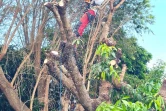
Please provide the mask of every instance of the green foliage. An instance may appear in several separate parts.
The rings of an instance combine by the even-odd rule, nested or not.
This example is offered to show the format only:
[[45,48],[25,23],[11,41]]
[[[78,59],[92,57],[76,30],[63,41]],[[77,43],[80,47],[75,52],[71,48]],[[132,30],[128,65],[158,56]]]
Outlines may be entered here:
[[113,59],[115,54],[114,55],[114,51],[116,51],[116,48],[112,46],[110,47],[105,44],[101,44],[101,46],[100,44],[96,51],[96,54],[101,57],[101,61],[95,64],[91,67],[91,73],[92,73],[94,78],[110,81],[111,83],[112,79],[112,75],[113,76],[117,78],[119,78],[119,76],[117,72],[114,68],[114,67],[110,65],[110,61]]
[[1,91],[0,89],[0,111],[14,111],[14,110],[10,105],[5,96]]
[[44,103],[40,103],[37,98],[36,100],[35,98],[34,102],[33,111],[41,111],[39,110],[43,109],[44,105]]
[[146,64],[150,61],[152,57],[151,53],[150,53],[147,51],[142,47],[138,45],[137,40],[136,38],[132,37],[130,38],[123,38],[123,40],[119,39],[117,40],[119,40],[118,47],[122,47],[123,53],[121,60],[123,61],[121,62],[126,64],[128,69],[127,72],[129,74],[136,75],[141,79],[145,78],[145,73],[149,72],[148,71],[147,65]]
[[53,40],[54,34],[54,27],[49,25],[50,24],[48,24],[45,30],[45,33],[48,35],[46,35],[48,40],[50,41]]
[[[126,0],[122,6],[115,12],[116,14],[114,15],[112,24],[113,28],[111,29],[115,29],[122,23],[126,23],[123,27],[123,28],[119,30],[117,34],[114,35],[115,40],[116,39],[118,48],[119,47],[122,48],[123,54],[122,59],[122,63],[124,63],[126,64],[128,68],[127,73],[137,75],[138,77],[143,79],[145,77],[145,73],[148,71],[146,66],[147,62],[149,62],[152,57],[152,55],[143,48],[138,45],[137,40],[136,38],[130,36],[135,35],[135,30],[137,34],[142,34],[142,32],[153,32],[148,28],[148,24],[153,24],[154,22],[154,17],[151,13],[152,6],[150,5],[150,1],[148,0]],[[130,37],[132,38],[127,38]]]
[[126,97],[122,98],[122,99],[117,101],[114,105],[112,104],[108,104],[103,102],[101,105],[100,104],[96,110],[97,111],[147,111],[147,109],[146,105],[145,105],[142,103],[138,101],[134,103],[131,102],[126,100],[127,99],[130,97]]
[[154,7],[152,5],[151,7],[150,0],[127,0],[122,4],[121,8],[120,8],[117,10],[115,16],[114,14],[113,23],[114,26],[118,25],[123,22],[127,21],[127,24],[125,26],[125,31],[130,33],[129,34],[133,33],[131,31],[132,29],[134,35],[135,31],[136,33],[141,34],[144,32],[152,32],[148,26],[148,24],[153,24],[154,22],[154,17],[151,12],[153,12],[150,10]]
[[83,45],[84,42],[79,38],[75,39],[72,43],[74,45],[80,45],[82,43]]
[[[13,45],[9,46],[9,47],[6,54],[0,62],[0,66],[1,66],[5,74],[6,78],[10,81],[11,81],[18,67],[23,59],[23,53],[21,51],[17,50],[17,47],[15,46],[11,46]],[[12,107],[11,109],[11,107],[7,100],[6,99],[5,95],[0,91],[0,110],[3,111],[14,111]],[[0,46],[0,51],[2,47],[3,46]]]
[[163,111],[165,109],[164,102],[161,96],[155,96],[157,97],[153,99],[148,103],[147,104],[143,102],[138,101],[134,102],[132,102],[128,100],[125,100],[129,98],[130,97],[124,97],[116,102],[115,104],[108,104],[104,102],[99,105],[96,110],[97,111],[148,111],[152,109],[155,109],[157,111]]
[[[31,95],[33,90],[36,78],[35,78],[34,74],[34,70],[31,65],[29,68],[28,66],[25,66],[20,72],[20,73],[17,78],[15,82],[16,84],[16,88],[18,95],[21,99],[28,107],[30,103],[30,101],[26,101],[30,99],[30,95]],[[9,46],[9,47],[6,54],[0,62],[0,64],[2,67],[6,77],[9,81],[11,81],[13,77],[17,70],[17,69],[21,63],[24,57],[25,50],[23,49],[17,49],[17,47],[15,46]],[[0,110],[3,111],[14,111],[11,107],[7,100],[6,99],[5,95],[0,91]],[[34,110],[39,111],[39,107],[41,107],[41,106],[37,100],[35,100],[34,105]]]
[[161,81],[161,80],[164,75],[166,66],[166,62],[162,61],[163,60],[158,60],[155,65],[151,68],[147,76],[146,77],[147,81],[149,79],[153,79],[151,80],[158,82],[156,81]]
[[[4,72],[4,73],[8,75],[8,79],[9,78],[11,79],[14,75],[18,67],[23,59],[23,52],[21,50],[19,51],[16,46],[9,46],[9,47],[6,54],[0,62],[0,66],[1,65]],[[0,51],[2,47],[0,45]]]
[[[132,104],[132,106],[138,106],[134,104],[139,103],[143,105],[142,108],[146,108],[143,110],[137,110],[140,111],[146,111],[154,109],[157,111],[162,111],[166,110],[165,107],[164,102],[162,98],[158,93],[161,86],[161,77],[163,76],[165,67],[165,63],[164,63],[161,61],[159,61],[149,72],[149,73],[145,75],[145,79],[139,79],[137,76],[133,75],[129,75],[127,74],[124,80],[129,84],[131,84],[131,87],[130,85],[126,85],[126,86],[121,88],[121,90],[117,90],[115,89],[111,90],[110,94],[111,96],[110,98],[113,104],[101,105],[100,107],[104,108],[105,106],[109,107],[112,106],[117,108],[117,107],[122,109],[125,111],[125,110],[130,111],[130,110],[135,111],[135,110],[136,109],[132,110],[132,107],[129,106]],[[126,100],[122,102],[121,98],[127,97],[126,96],[130,97]],[[116,106],[119,102],[119,100],[121,104],[118,106]],[[123,105],[122,104],[128,105],[127,106],[127,107]],[[121,110],[116,110],[119,111]],[[132,88],[133,87],[135,88]]]
[[100,57],[106,58],[110,57],[111,53],[113,56],[113,51],[117,49],[113,46],[107,46],[106,44],[102,44],[100,45],[99,46],[96,51],[96,54],[102,56]]

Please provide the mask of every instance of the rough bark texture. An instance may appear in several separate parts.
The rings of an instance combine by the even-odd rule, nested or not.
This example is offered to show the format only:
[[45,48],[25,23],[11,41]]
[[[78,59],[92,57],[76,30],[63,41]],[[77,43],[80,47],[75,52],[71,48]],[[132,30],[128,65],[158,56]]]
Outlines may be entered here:
[[92,102],[94,108],[98,108],[97,107],[100,103],[104,101],[109,102],[110,100],[109,93],[112,88],[112,86],[110,82],[106,81],[103,81],[102,79],[101,84],[99,88],[99,97],[98,98],[93,100],[93,104]]
[[75,110],[76,111],[85,111],[81,104],[77,104]]
[[[70,75],[69,79],[61,70],[60,72],[60,70],[55,62],[52,62],[55,60],[50,60],[46,63],[48,66],[50,74],[54,77],[58,79],[62,79],[62,83],[72,92],[72,94],[76,95],[77,99],[78,99],[80,104],[86,109],[84,110],[90,111],[94,111],[99,104],[103,101],[109,101],[109,92],[111,88],[111,83],[105,81],[101,81],[101,84],[99,93],[99,97],[96,99],[91,99],[89,96],[88,91],[87,91],[83,82],[83,78],[78,69],[76,63],[75,59],[72,52],[73,52],[73,46],[71,44],[67,44],[64,50],[64,52],[62,58],[65,58],[65,64],[64,64]],[[81,108],[80,110],[83,108],[79,107]]]
[[107,20],[105,24],[102,29],[102,33],[100,38],[100,42],[103,38],[107,38],[110,28],[110,24],[111,24],[114,13],[125,1],[126,0],[122,0],[115,6],[113,6],[113,5],[115,1],[114,0],[110,0],[110,13],[108,15]]
[[75,86],[78,93],[80,103],[83,105],[86,110],[91,111],[93,110],[91,105],[92,101],[91,98],[90,98],[85,86],[83,81],[83,77],[81,75],[76,64],[76,62],[72,52],[73,52],[73,46],[69,44],[65,44],[67,45],[69,45],[65,47],[63,55],[64,53],[64,55],[68,57],[65,57],[66,59],[65,65],[68,67],[66,67],[71,75],[73,81]]
[[62,111],[68,111],[70,100],[67,98],[63,96],[61,99],[61,103],[63,106]]
[[123,81],[125,73],[126,73],[127,68],[126,64],[123,64],[122,67],[122,72],[120,74],[120,78],[119,79],[114,77],[112,77],[112,82],[115,88],[119,89],[124,85],[125,85]]
[[[83,76],[79,71],[76,62],[73,52],[74,47],[73,46],[71,43],[72,32],[70,24],[66,16],[66,10],[67,2],[66,0],[62,0],[59,2],[48,2],[44,4],[50,11],[52,11],[59,26],[60,31],[61,35],[61,40],[66,41],[62,48],[62,56],[60,57],[62,60],[63,65],[64,65],[67,70],[67,73],[71,75],[68,77],[61,69],[57,64],[53,58],[46,62],[47,65],[50,73],[54,77],[58,79],[61,79],[63,84],[76,96],[80,104],[80,109],[76,109],[79,111],[80,110],[81,111],[84,109],[83,108],[87,111],[94,111],[101,102],[105,101],[109,102],[109,92],[111,88],[111,83],[105,81],[101,81],[101,84],[99,93],[99,97],[95,99],[90,98],[88,91],[87,91],[83,80]],[[103,28],[103,31],[101,35],[101,38],[107,38],[107,36],[109,32],[109,27],[112,20],[113,13],[114,13],[113,9],[110,10],[112,10],[109,15],[106,23]],[[94,39],[93,40],[93,41],[91,49],[92,49],[93,49],[94,43]],[[115,0],[111,0],[112,6],[114,1]],[[92,38],[95,38],[95,36],[97,36],[97,33],[95,33],[96,35]],[[64,38],[68,37],[67,38],[67,39]],[[125,0],[121,0],[123,1]],[[92,54],[92,50],[91,51]]]
[[57,64],[54,63],[56,62],[51,62],[54,60],[49,60],[51,61],[47,61],[49,62],[47,63],[49,71],[51,75],[59,80],[62,79],[62,82],[68,89],[70,91],[75,95],[76,95],[77,98],[78,96],[78,95],[75,87],[73,82],[71,78],[66,77],[66,75],[61,71],[60,70],[57,65]]
[[30,111],[30,109],[22,102],[18,96],[18,95],[11,85],[10,84],[4,75],[2,68],[0,66],[0,89],[2,90],[6,97],[9,102],[9,103],[15,111]]
[[[39,26],[38,32],[36,38],[34,45],[34,56],[35,54],[34,63],[36,77],[39,75],[41,68],[40,69],[41,65],[41,47],[44,35],[44,30],[46,22],[48,17],[48,13],[43,11],[44,14],[43,15],[41,23]],[[44,101],[45,96],[43,92],[45,92],[46,80],[46,78],[42,78],[39,82],[38,91],[38,97],[40,102],[43,103]]]
[[48,102],[49,102],[48,98],[49,94],[49,90],[50,78],[51,78],[49,74],[46,78],[47,78],[46,81],[45,94],[44,102],[44,106],[43,111],[48,111]]

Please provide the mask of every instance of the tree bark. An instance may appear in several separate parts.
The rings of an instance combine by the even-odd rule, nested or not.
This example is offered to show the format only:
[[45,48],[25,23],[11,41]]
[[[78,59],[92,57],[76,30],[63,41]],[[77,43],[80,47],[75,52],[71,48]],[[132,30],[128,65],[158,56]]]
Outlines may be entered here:
[[66,67],[71,75],[73,81],[75,86],[78,93],[79,98],[78,99],[79,101],[85,109],[85,110],[92,111],[94,110],[92,106],[92,102],[91,98],[90,98],[85,86],[83,80],[83,78],[80,73],[76,64],[76,62],[72,52],[73,52],[73,46],[69,44],[66,44],[66,47],[65,47],[63,55],[68,56],[64,58],[66,58],[65,65],[68,67]]
[[[39,26],[39,27],[36,38],[34,45],[34,56],[35,56],[34,60],[34,64],[36,77],[38,77],[39,74],[41,69],[40,66],[41,68],[41,47],[44,35],[44,30],[46,22],[48,18],[48,14],[45,10],[45,13],[43,10],[42,14],[43,12],[43,15],[41,23]],[[38,90],[38,94],[39,102],[42,102],[40,103],[44,102],[44,93],[42,93],[46,91],[44,90],[46,85],[46,78],[42,78],[39,82]]]
[[19,99],[18,95],[11,85],[10,84],[4,75],[2,68],[0,66],[0,88],[5,95],[9,103],[15,111],[30,111],[30,109]]
[[[47,63],[49,70],[54,76],[55,77],[62,80],[62,82],[68,89],[73,88],[71,91],[73,92],[71,93],[77,94],[77,100],[78,98],[80,104],[82,105],[85,110],[90,111],[95,111],[95,110],[99,104],[103,101],[109,101],[109,91],[111,87],[111,85],[109,82],[103,81],[101,82],[100,93],[98,98],[96,99],[91,99],[90,97],[83,81],[83,77],[80,73],[76,64],[76,61],[74,57],[73,50],[74,47],[70,44],[70,40],[68,40],[65,44],[62,54],[62,62],[63,64],[66,68],[72,79],[71,80],[65,76],[58,66],[53,62],[51,61]],[[66,33],[66,31],[70,30],[69,36],[71,35],[72,37],[72,31],[69,24],[69,21],[67,21],[66,14],[66,1],[64,0],[65,1],[61,0],[62,4],[58,4],[57,2],[48,2],[44,4],[44,5],[52,11],[58,23],[60,30],[62,39],[63,41],[65,37],[68,37],[68,33]],[[109,32],[109,27],[112,20],[113,12],[114,12],[113,9],[112,10],[110,13],[106,23],[103,29],[102,35],[101,38],[103,37],[107,37],[107,36]],[[70,85],[68,84],[66,83],[70,83]],[[115,0],[111,0],[111,1],[114,1]],[[112,6],[113,4],[113,2],[112,2]],[[61,73],[61,77],[60,75]]]
[[121,87],[126,85],[126,83],[125,85],[123,81],[124,77],[124,76],[126,72],[127,68],[126,64],[123,64],[122,66],[122,70],[120,75],[120,79],[113,77],[112,78],[112,82],[115,88],[120,89]]
[[54,78],[58,78],[59,81],[61,79],[63,84],[64,84],[67,89],[72,92],[72,94],[76,96],[77,98],[78,96],[78,95],[75,87],[73,82],[71,78],[67,78],[65,74],[60,70],[54,62],[51,62],[55,60],[49,60],[51,61],[48,61],[47,65],[50,73]]
[[44,110],[42,111],[48,111],[48,106],[49,98],[48,100],[49,93],[49,89],[50,79],[51,79],[50,75],[48,75],[46,81],[45,93],[44,104]]

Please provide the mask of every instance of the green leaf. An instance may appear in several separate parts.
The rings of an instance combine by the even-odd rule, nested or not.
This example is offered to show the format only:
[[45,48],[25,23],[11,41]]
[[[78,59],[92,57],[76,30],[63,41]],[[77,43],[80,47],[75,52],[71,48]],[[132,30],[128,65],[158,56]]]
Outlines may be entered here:
[[106,79],[106,75],[105,72],[102,72],[101,75],[102,80],[105,80]]
[[126,100],[122,100],[123,103],[126,107],[130,105],[129,104]]
[[116,57],[116,56],[114,52],[112,52],[111,54],[115,59]]
[[158,107],[155,101],[154,102],[155,108],[157,111]]
[[124,100],[129,99],[131,97],[129,96],[125,96],[121,99]]
[[112,72],[114,70],[112,65],[111,67],[110,65],[110,72]]

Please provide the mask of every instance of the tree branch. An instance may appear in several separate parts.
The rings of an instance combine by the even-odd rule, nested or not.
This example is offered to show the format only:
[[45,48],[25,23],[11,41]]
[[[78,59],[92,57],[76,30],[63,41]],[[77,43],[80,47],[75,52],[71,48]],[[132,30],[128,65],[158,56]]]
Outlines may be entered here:
[[83,78],[80,73],[76,64],[75,57],[74,59],[73,52],[73,46],[70,44],[66,44],[66,46],[64,50],[64,53],[63,54],[68,56],[64,58],[66,58],[66,60],[65,65],[71,75],[73,81],[75,86],[78,93],[79,98],[78,99],[79,101],[85,109],[85,110],[92,111],[94,110],[91,103],[92,103],[92,102],[91,98],[90,98],[85,86],[83,80]]
[[53,62],[55,60],[51,60],[46,63],[48,67],[50,73],[53,77],[58,78],[59,81],[61,79],[63,84],[64,84],[67,89],[73,93],[73,96],[74,94],[77,98],[78,96],[78,95],[75,87],[73,82],[71,78],[67,78],[63,72],[61,71],[60,70],[57,65]]
[[62,40],[65,41],[66,41],[66,36],[65,31],[63,27],[63,23],[61,19],[60,15],[58,11],[58,8],[55,6],[58,5],[51,2],[46,2],[44,5],[49,9],[51,10],[49,11],[52,11],[56,19],[59,26],[60,31]]
[[30,52],[24,59],[21,63],[19,67],[17,69],[16,73],[15,73],[11,83],[11,85],[12,87],[21,69],[25,63],[30,57],[33,51],[34,45],[34,43]]
[[2,68],[0,66],[0,88],[5,95],[7,99],[9,102],[9,103],[15,111],[30,111],[30,110],[19,98],[17,94],[6,78],[4,75]]
[[30,108],[32,111],[33,106],[33,102],[36,90],[37,90],[37,87],[41,78],[41,76],[43,72],[46,68],[46,66],[44,66],[41,70],[39,74],[38,73],[38,77],[36,81],[36,82],[32,95],[30,102]]
[[124,76],[126,72],[127,68],[126,64],[123,64],[122,67],[122,71],[120,75],[120,80],[117,79],[119,78],[112,77],[112,82],[114,87],[118,89],[119,89],[123,86],[125,86],[127,85],[123,82]]
[[114,7],[114,11],[118,9],[125,1],[126,0],[122,0]]

